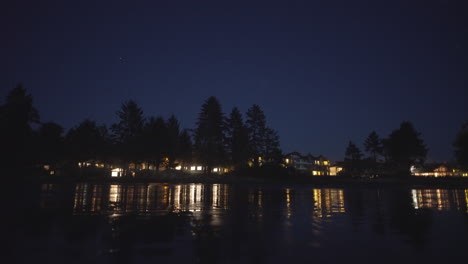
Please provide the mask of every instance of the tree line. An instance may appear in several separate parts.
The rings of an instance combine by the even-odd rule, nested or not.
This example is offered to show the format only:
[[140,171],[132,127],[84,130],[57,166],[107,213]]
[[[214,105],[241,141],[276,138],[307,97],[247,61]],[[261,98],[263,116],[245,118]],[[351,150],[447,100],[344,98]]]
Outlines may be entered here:
[[188,166],[192,164],[203,165],[206,173],[217,167],[227,167],[237,169],[249,166],[257,167],[266,163],[279,164],[282,158],[279,137],[276,131],[267,125],[265,114],[259,105],[254,104],[247,111],[245,120],[238,108],[234,107],[228,116],[223,113],[221,105],[216,97],[210,97],[203,103],[194,129],[182,129],[177,118],[173,115],[167,118],[160,116],[146,116],[140,106],[133,99],[123,103],[117,113],[117,122],[109,126],[86,119],[67,131],[56,122],[41,123],[38,110],[33,106],[33,99],[22,86],[18,85],[8,93],[5,103],[0,106],[0,137],[2,148],[8,155],[2,162],[5,168],[32,168],[46,164],[56,167],[77,167],[78,163],[92,161],[118,165],[124,168],[129,168],[130,164],[144,164],[151,165],[157,170],[162,167],[172,169],[178,166]]
[[[0,143],[5,156],[0,162],[3,168],[10,169],[32,168],[47,164],[56,167],[76,167],[79,162],[95,161],[129,168],[130,163],[151,165],[158,170],[162,167],[171,169],[177,166],[187,166],[192,164],[203,165],[206,172],[211,172],[215,167],[243,168],[248,166],[259,167],[264,164],[279,164],[283,161],[279,137],[276,131],[267,125],[266,117],[260,106],[253,104],[244,115],[235,106],[228,115],[223,113],[221,105],[217,98],[209,97],[202,105],[194,129],[181,128],[178,119],[173,115],[167,118],[160,116],[146,116],[138,104],[131,100],[123,103],[117,113],[117,122],[108,126],[86,119],[67,131],[57,123],[51,122],[41,123],[39,112],[33,105],[33,99],[22,86],[20,84],[9,92],[4,103],[0,105]],[[382,138],[373,130],[363,144],[368,157],[364,158],[363,152],[354,142],[350,141],[345,151],[344,168],[343,174],[350,176],[391,172],[396,175],[407,175],[411,165],[423,164],[428,150],[419,133],[410,122],[403,122],[398,129],[391,132],[387,138]],[[453,143],[455,157],[461,169],[468,170],[468,123],[465,123],[459,131]]]
[[[383,174],[389,174],[392,176],[398,176],[402,177],[410,175],[410,170],[411,166],[422,166],[426,159],[428,149],[421,137],[421,133],[416,130],[411,122],[406,121],[401,123],[399,128],[391,132],[387,138],[380,138],[378,134],[374,131],[370,133],[363,143],[364,149],[368,154],[368,158],[363,158],[364,154],[361,150],[354,142],[350,141],[346,147],[345,154],[343,175],[354,177],[364,175],[369,176]],[[468,170],[468,122],[462,126],[453,143],[455,157],[460,169],[464,170]]]

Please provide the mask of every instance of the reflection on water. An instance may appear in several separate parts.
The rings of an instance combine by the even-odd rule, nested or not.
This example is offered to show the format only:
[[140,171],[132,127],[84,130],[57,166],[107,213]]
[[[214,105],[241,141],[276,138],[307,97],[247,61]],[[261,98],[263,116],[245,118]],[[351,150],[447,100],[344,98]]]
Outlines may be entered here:
[[83,183],[75,185],[73,210],[75,214],[102,213],[104,214],[109,213],[115,214],[134,213],[142,214],[155,213],[163,213],[179,211],[186,211],[195,212],[204,210],[219,209],[228,209],[228,197],[229,191],[226,184],[214,184],[210,185],[198,184],[184,184],[172,185],[155,183],[130,185],[121,184],[101,185]]
[[314,212],[318,217],[330,217],[334,214],[339,213],[345,213],[346,211],[345,209],[344,194],[342,189],[313,189],[314,205],[315,205]]
[[[29,217],[25,224],[32,231],[32,235],[22,231],[16,234],[23,250],[30,252],[47,252],[52,255],[75,248],[72,255],[83,262],[88,262],[84,257],[95,256],[100,263],[154,263],[284,263],[325,262],[337,263],[366,257],[361,263],[392,263],[403,260],[410,262],[441,263],[453,262],[461,257],[466,258],[468,254],[464,248],[468,243],[468,190],[453,189],[357,188],[320,188],[304,185],[281,186],[213,184],[172,184],[160,183],[138,184],[103,184],[82,183],[68,186],[53,184],[42,184],[38,207],[42,210],[40,214]],[[62,256],[57,263],[62,263],[71,260]]]
[[459,210],[466,210],[467,206],[467,190],[464,191],[464,193],[458,190],[436,189],[412,189],[412,195],[413,205],[415,209],[424,208],[434,209],[439,210],[450,210],[454,209]]

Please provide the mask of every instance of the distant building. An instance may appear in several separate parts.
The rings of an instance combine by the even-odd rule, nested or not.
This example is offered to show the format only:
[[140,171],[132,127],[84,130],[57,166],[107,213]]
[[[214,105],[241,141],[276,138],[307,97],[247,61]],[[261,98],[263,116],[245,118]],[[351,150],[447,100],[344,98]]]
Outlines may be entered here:
[[412,175],[415,176],[438,177],[449,177],[453,176],[458,177],[462,176],[463,177],[467,177],[468,173],[452,167],[446,164],[440,164],[436,165],[432,164],[433,165],[426,165],[426,166],[422,168],[418,168],[414,166],[412,166],[410,170]]
[[322,155],[314,156],[310,154],[306,155],[302,155],[301,153],[297,152],[292,152],[284,156],[284,162],[286,167],[295,168],[299,172],[310,174],[316,176],[326,176],[330,175],[330,161]]
[[344,166],[341,164],[333,164],[335,165],[331,165],[329,169],[330,173],[330,176],[336,176],[343,170]]

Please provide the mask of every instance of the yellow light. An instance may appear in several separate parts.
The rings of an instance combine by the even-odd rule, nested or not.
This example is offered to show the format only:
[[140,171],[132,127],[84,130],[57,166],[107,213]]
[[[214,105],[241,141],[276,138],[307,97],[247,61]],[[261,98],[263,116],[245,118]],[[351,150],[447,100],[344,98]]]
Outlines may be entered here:
[[196,168],[195,166],[191,166],[191,170],[193,171],[197,169]]
[[314,176],[317,175],[318,172],[316,171],[312,171],[312,173]]
[[43,168],[46,170],[50,170],[50,165],[43,165]]
[[175,167],[176,170],[181,170],[182,168],[182,166],[178,165],[180,166]]
[[200,171],[202,170],[202,166],[197,166],[197,170]]
[[54,175],[55,173],[55,171],[51,170],[50,173],[50,175]]
[[289,159],[287,159],[285,160],[286,164],[289,164]]
[[111,177],[118,177],[122,176],[123,169],[121,168],[114,168],[116,169],[112,169],[111,173]]
[[213,171],[214,172],[218,172],[218,168],[214,168]]
[[325,165],[328,165],[329,163],[329,161],[323,161],[324,166]]

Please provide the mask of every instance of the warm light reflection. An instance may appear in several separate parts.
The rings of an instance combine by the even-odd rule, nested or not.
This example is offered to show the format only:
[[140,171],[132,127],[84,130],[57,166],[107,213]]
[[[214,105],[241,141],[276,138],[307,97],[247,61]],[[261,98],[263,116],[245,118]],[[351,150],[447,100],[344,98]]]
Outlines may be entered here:
[[120,194],[120,185],[110,185],[109,196],[109,202],[114,203],[115,203],[119,202]]
[[460,194],[459,190],[437,189],[414,189],[411,191],[412,195],[413,206],[415,209],[426,208],[440,210],[449,210],[454,208],[459,209],[466,208],[467,201],[466,200],[467,198],[463,199]]
[[468,189],[465,189],[465,205],[467,209],[466,211],[468,212]]
[[314,209],[314,213],[319,217],[329,217],[333,214],[340,213],[344,213],[345,211],[344,198],[344,194],[342,189],[313,189]]
[[[186,211],[197,212],[205,210],[220,209],[225,209],[229,208],[229,192],[226,184],[185,184],[171,185],[156,183],[149,184],[136,184],[125,185],[121,184],[103,185],[77,184],[75,187],[73,208],[75,214],[92,213],[107,213],[110,211],[115,214],[128,213],[134,212],[143,214],[152,213],[166,213],[172,211]],[[47,193],[48,185],[43,185],[43,193]]]
[[287,214],[287,218],[290,218],[292,216],[291,203],[291,192],[290,188],[287,188],[286,191],[286,202]]

